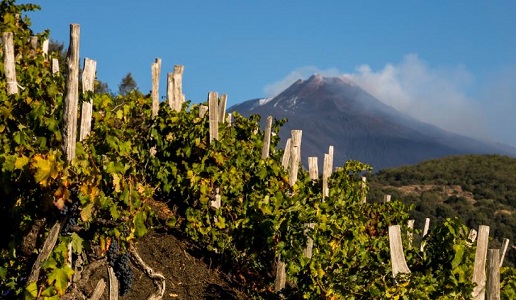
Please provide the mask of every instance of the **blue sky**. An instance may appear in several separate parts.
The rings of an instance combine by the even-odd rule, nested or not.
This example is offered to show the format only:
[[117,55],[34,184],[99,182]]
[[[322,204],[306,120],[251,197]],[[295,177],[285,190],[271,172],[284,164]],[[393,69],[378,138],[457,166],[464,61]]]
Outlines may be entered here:
[[273,96],[294,81],[317,72],[327,76],[344,76],[352,79],[382,101],[406,113],[449,130],[516,146],[516,17],[516,1],[451,1],[447,0],[419,1],[327,1],[288,1],[201,0],[179,1],[163,0],[137,1],[131,0],[89,1],[52,0],[48,1],[17,1],[40,4],[43,10],[29,14],[36,32],[50,28],[51,38],[68,44],[69,24],[78,23],[81,28],[80,55],[97,61],[97,78],[108,83],[115,93],[122,76],[131,71],[143,93],[150,91],[151,83],[150,67],[156,56],[162,59],[160,94],[166,95],[166,73],[171,72],[176,64],[184,65],[183,89],[187,99],[197,102],[205,101],[209,90],[228,94],[229,106],[253,98]]

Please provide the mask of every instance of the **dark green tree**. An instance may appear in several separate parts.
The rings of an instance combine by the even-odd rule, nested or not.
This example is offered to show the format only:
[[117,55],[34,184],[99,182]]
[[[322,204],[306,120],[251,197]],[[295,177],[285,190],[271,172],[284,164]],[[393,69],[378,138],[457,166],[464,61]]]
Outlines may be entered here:
[[121,81],[121,82],[118,87],[119,88],[118,93],[120,95],[124,96],[128,94],[132,91],[138,91],[138,86],[131,73],[129,72]]

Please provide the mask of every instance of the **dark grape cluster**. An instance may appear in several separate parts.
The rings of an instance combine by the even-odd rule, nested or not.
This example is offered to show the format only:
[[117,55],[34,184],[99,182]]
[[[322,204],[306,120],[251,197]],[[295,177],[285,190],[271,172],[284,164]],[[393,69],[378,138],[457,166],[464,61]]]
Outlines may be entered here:
[[74,204],[73,202],[69,208],[69,204],[64,206],[60,211],[62,215],[67,215],[67,217],[64,224],[62,234],[66,234],[70,232],[72,228],[78,224],[78,220],[80,216],[79,207],[79,202],[75,200]]
[[108,248],[107,257],[109,265],[115,270],[115,274],[119,282],[119,293],[123,296],[129,292],[133,283],[133,271],[130,265],[130,261],[129,257],[126,253],[120,254],[119,249],[119,245],[117,241],[113,240]]
[[119,281],[119,291],[121,296],[126,295],[130,290],[133,283],[133,271],[130,265],[130,260],[128,255],[125,253],[119,257],[115,266],[115,273]]
[[116,240],[112,240],[112,241],[108,249],[107,256],[108,262],[110,266],[114,268],[117,261],[118,260],[119,250],[118,242]]

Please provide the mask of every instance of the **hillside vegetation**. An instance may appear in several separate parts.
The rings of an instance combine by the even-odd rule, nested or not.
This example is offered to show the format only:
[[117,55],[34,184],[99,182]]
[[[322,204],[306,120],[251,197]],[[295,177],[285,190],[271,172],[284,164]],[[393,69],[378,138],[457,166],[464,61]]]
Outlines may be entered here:
[[[513,243],[516,237],[516,158],[498,155],[462,155],[430,160],[414,165],[382,170],[370,177],[370,198],[378,200],[385,194],[391,194],[395,199],[400,199],[406,204],[415,206],[411,216],[421,228],[426,217],[431,218],[432,222],[441,222],[447,218],[458,217],[470,228],[477,229],[480,224],[490,226],[493,239],[491,246],[496,248],[503,238],[508,238]],[[508,260],[514,265],[516,255],[514,249],[508,253]]]

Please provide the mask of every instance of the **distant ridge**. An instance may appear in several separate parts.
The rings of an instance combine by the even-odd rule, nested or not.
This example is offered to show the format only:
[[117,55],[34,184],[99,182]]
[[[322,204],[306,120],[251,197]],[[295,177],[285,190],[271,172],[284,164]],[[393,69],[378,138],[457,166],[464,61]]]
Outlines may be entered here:
[[501,154],[516,157],[516,148],[499,144],[489,143],[446,131],[437,127],[417,120],[390,107],[368,93],[359,86],[349,80],[338,77],[326,77],[316,74],[305,80],[298,80],[274,98],[249,100],[231,107],[228,111],[235,111],[247,117],[252,114],[262,115],[262,120],[271,115],[278,119],[287,118],[288,121],[281,130],[282,148],[292,129],[303,129],[302,150],[303,164],[307,165],[307,156],[318,156],[321,163],[323,154],[328,152],[328,146],[333,145],[335,149],[333,165],[338,166],[351,159],[361,161],[372,165],[375,171],[386,168],[413,164],[429,159],[462,154]]

